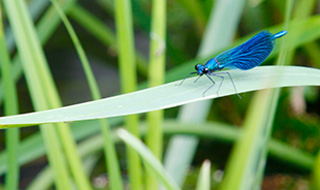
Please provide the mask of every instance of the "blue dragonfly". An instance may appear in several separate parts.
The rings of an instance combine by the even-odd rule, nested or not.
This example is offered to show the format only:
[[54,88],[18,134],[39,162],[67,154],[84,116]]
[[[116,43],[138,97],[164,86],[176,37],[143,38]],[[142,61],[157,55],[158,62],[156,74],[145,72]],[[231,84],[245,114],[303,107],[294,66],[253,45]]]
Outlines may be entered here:
[[224,80],[224,76],[223,75],[227,74],[231,80],[232,84],[237,95],[241,98],[237,91],[232,78],[229,72],[225,71],[225,72],[214,73],[215,71],[219,71],[225,68],[230,69],[235,69],[248,70],[253,68],[259,65],[269,56],[273,49],[275,44],[275,40],[287,34],[287,31],[283,31],[273,34],[265,30],[257,34],[250,39],[244,43],[238,46],[224,52],[206,62],[204,65],[200,64],[195,64],[195,72],[192,72],[185,77],[185,79],[178,85],[180,86],[184,81],[187,78],[191,75],[196,74],[200,76],[193,82],[195,82],[203,75],[207,76],[209,80],[213,83],[208,89],[203,92],[203,96],[205,96],[205,93],[209,91],[216,83],[209,75],[219,77],[222,79],[217,91],[217,95],[219,96],[219,91],[221,87]]

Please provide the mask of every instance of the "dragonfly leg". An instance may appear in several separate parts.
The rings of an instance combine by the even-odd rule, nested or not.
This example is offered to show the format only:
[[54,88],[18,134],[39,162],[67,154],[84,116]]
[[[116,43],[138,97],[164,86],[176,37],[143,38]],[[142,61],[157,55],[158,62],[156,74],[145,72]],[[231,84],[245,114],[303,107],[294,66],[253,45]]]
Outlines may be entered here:
[[193,82],[195,83],[200,79],[201,75]]
[[[231,81],[235,91],[239,98],[242,99],[242,98],[238,93],[232,78],[230,73],[228,72],[218,72],[220,73],[215,73],[212,75],[219,76],[221,74],[227,74],[229,77]],[[219,88],[218,90],[220,90],[221,84]]]
[[211,89],[215,84],[214,80],[207,74],[205,74],[213,84],[206,90],[203,92],[203,97],[205,97],[205,93]]
[[219,73],[215,74],[217,73],[212,73],[213,76],[216,76],[221,78],[222,80],[220,83],[220,84],[217,90],[217,96],[219,96],[219,92],[223,83],[224,80],[224,76],[217,74]]
[[193,74],[197,74],[197,72],[192,72],[188,74],[181,82],[181,83],[175,85],[177,86],[181,86],[184,81],[190,76]]

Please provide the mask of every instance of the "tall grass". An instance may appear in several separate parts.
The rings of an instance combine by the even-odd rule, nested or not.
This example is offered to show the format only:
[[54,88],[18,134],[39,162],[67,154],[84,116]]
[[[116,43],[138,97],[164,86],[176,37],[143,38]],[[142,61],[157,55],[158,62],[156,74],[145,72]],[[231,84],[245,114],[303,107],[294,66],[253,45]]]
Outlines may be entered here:
[[[153,87],[164,83],[165,74],[166,40],[166,1],[161,1],[153,0],[152,3],[152,18],[151,22],[150,39],[149,64],[148,77],[149,87]],[[163,115],[164,117],[162,109],[157,111],[149,112],[147,115],[147,120],[149,125],[148,134],[146,138],[146,143],[155,156],[160,160],[162,160],[163,148],[163,133],[162,131]],[[158,185],[157,179],[147,168],[146,173],[146,182],[145,189],[157,189]]]
[[[1,68],[1,72],[3,83],[3,88],[5,92],[4,100],[4,115],[14,115],[19,113],[17,92],[16,85],[14,81],[12,76],[12,72],[10,56],[6,43],[4,28],[3,23],[2,11],[2,7],[0,5],[0,52]],[[8,169],[7,174],[5,177],[5,188],[14,190],[18,188],[20,171],[19,173],[18,157],[19,137],[20,136],[19,129],[6,129],[6,147],[8,158],[7,156],[7,161]]]
[[[81,61],[83,67],[85,72],[86,78],[87,78],[92,97],[95,100],[101,99],[101,94],[98,87],[97,82],[91,69],[88,59],[80,42],[74,30],[66,16],[56,0],[51,0],[52,3],[60,16],[62,21],[66,27],[74,44]],[[106,161],[108,170],[110,174],[110,183],[111,189],[115,189],[119,190],[123,189],[119,166],[113,140],[112,140],[110,132],[110,127],[106,120],[104,119],[98,121],[100,122],[101,130],[105,140],[104,147]]]
[[[46,58],[45,54],[55,43],[59,49],[70,37],[73,51],[80,59],[85,75],[93,101],[72,107],[10,118],[0,118],[0,127],[24,127],[40,123],[40,130],[27,137],[23,136],[20,143],[18,128],[7,129],[6,151],[0,152],[0,173],[6,176],[5,185],[7,189],[49,189],[54,185],[56,189],[90,189],[99,187],[94,177],[106,172],[107,189],[160,189],[159,183],[167,189],[258,189],[262,186],[266,170],[269,166],[265,164],[269,157],[281,160],[294,169],[300,168],[313,173],[310,184],[315,190],[319,185],[316,180],[319,176],[319,130],[312,123],[319,120],[319,110],[313,115],[305,112],[297,118],[288,108],[290,92],[283,90],[263,90],[252,96],[247,92],[240,101],[236,96],[220,98],[213,102],[211,98],[217,98],[215,92],[210,92],[206,98],[201,94],[210,82],[201,79],[195,84],[192,78],[179,87],[172,84],[160,85],[166,81],[181,79],[193,70],[194,64],[202,63],[226,49],[237,45],[266,27],[273,33],[286,29],[290,33],[278,42],[267,63],[278,55],[277,64],[301,64],[309,61],[314,65],[320,64],[317,56],[320,20],[319,16],[313,14],[315,1],[264,1],[257,5],[243,1],[173,1],[133,1],[125,0],[92,2],[93,9],[82,6],[85,1],[64,0],[52,2],[46,10],[46,3],[34,0],[28,5],[33,14],[28,11],[26,0],[4,0],[4,6],[9,23],[4,30],[13,32],[5,36],[0,27],[1,81],[0,99],[4,102],[4,115],[18,114],[18,100],[15,90],[15,84],[24,74],[35,111],[39,111],[61,107],[62,103],[53,76],[55,63]],[[294,67],[283,67],[283,74],[280,70],[270,73],[274,67],[260,67],[247,72],[231,71],[240,93],[267,88],[265,84],[258,82],[275,74],[284,77],[274,81],[274,87],[305,85],[319,85],[319,70]],[[103,67],[118,69],[121,92],[125,95],[99,100],[103,96],[98,87],[99,75],[95,75],[89,63],[91,59],[103,60]],[[46,155],[49,162],[38,175],[34,175],[27,185],[19,181],[19,168],[42,157]],[[226,166],[223,181],[212,181],[212,171]],[[221,96],[235,94],[229,86],[230,80],[226,79],[221,90]],[[305,104],[312,107],[311,94],[307,92],[300,95]],[[160,110],[178,105],[187,102],[193,102],[178,109]],[[118,118],[88,121],[83,120],[124,115]],[[9,41],[8,49],[5,42],[12,33],[15,38],[15,43]],[[304,173],[287,170],[290,176],[298,174],[310,178]],[[147,83],[150,87],[161,86],[130,94],[138,89],[145,88]],[[149,110],[159,110],[143,115],[126,115],[132,113],[143,113]],[[108,77],[108,83],[116,87],[117,80]],[[228,158],[228,145],[235,144]],[[252,18],[259,18],[260,25],[250,24],[257,22]],[[123,141],[128,151],[123,154]],[[114,129],[124,126],[128,131]],[[205,143],[210,143],[210,148],[204,148]],[[288,132],[285,126],[294,126]],[[105,159],[100,159],[102,149]],[[295,148],[292,142],[300,142]],[[65,27],[69,33],[62,34]],[[93,36],[87,40],[86,34]],[[48,44],[46,49],[40,45]],[[275,168],[273,172],[281,174]],[[190,176],[197,176],[192,181]],[[107,169],[100,169],[105,165]]]
[[[119,51],[119,68],[121,76],[120,79],[122,93],[127,93],[132,92],[136,90],[137,80],[136,72],[135,53],[134,43],[133,24],[132,25],[133,19],[131,11],[131,2],[128,0],[121,0],[115,2],[115,16],[116,22],[117,40],[117,44]],[[133,190],[137,190],[142,189],[142,170],[140,161],[137,153],[128,146],[127,150],[129,174],[130,186]],[[138,115],[131,115],[126,117],[125,121],[127,129],[134,135],[139,136],[138,129],[138,124],[139,120]]]
[[[6,1],[4,2],[6,6],[10,21],[13,27],[13,31],[16,38],[18,49],[21,54],[22,62],[28,83],[36,110],[41,110],[59,107],[61,104],[52,78],[51,77],[45,57],[37,36],[36,35],[34,26],[32,25],[30,17],[27,12],[25,2],[19,0],[15,1]],[[56,183],[58,189],[67,189],[71,187],[69,179],[69,173],[62,153],[64,148],[67,161],[69,161],[71,171],[79,188],[90,189],[89,181],[84,174],[80,158],[73,155],[77,155],[75,148],[75,144],[68,129],[66,124],[55,124],[57,125],[41,126],[41,131],[44,137],[47,147],[49,159],[55,171]],[[62,142],[60,145],[59,138]]]

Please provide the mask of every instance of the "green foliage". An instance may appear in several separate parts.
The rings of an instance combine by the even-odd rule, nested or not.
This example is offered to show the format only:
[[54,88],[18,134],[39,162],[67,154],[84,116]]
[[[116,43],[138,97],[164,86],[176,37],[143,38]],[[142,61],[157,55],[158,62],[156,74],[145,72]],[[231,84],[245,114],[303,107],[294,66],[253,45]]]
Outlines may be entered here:
[[[6,142],[1,142],[7,148],[0,153],[0,174],[6,177],[4,184],[8,189],[49,189],[54,185],[56,189],[87,189],[105,187],[115,190],[124,189],[160,189],[162,185],[167,189],[181,189],[190,187],[198,189],[259,189],[263,187],[275,189],[293,189],[299,185],[297,179],[290,188],[286,183],[281,184],[280,173],[311,180],[306,184],[312,189],[319,189],[319,150],[320,144],[319,113],[319,93],[316,87],[320,85],[319,55],[320,17],[314,13],[315,1],[227,1],[195,0],[167,1],[125,0],[107,1],[43,0],[5,0],[2,8],[7,15],[3,19],[7,36],[0,29],[1,76],[0,101],[3,105],[3,115],[17,115],[0,118],[0,127],[8,132]],[[276,65],[300,65],[296,66],[261,66],[248,71],[230,70],[237,89],[244,99],[238,99],[227,76],[224,81],[218,96],[216,92],[218,85],[203,96],[203,92],[211,83],[204,77],[194,83],[195,77],[187,79],[181,86],[177,86],[184,77],[193,70],[195,64],[201,63],[227,49],[238,45],[265,28],[273,33],[286,29],[289,34],[278,40],[274,50],[264,64],[272,65],[273,58],[277,57]],[[35,163],[46,155],[49,162],[38,175],[27,173],[28,179],[18,180],[18,168],[30,163]],[[213,168],[225,168],[223,178],[219,180]],[[270,178],[278,179],[277,187],[263,183]],[[106,172],[105,184],[99,184],[95,178]],[[186,174],[198,176],[185,184]],[[19,143],[18,127],[24,127]],[[18,115],[18,103],[22,113],[29,112],[33,113]],[[19,96],[15,98],[14,88],[18,88]],[[127,155],[123,150],[123,145],[130,150]],[[39,124],[40,129],[26,127]],[[283,87],[292,87],[292,90],[279,90]],[[85,74],[76,71],[81,66]],[[23,75],[27,83],[19,82]],[[34,107],[29,106],[29,95]],[[120,91],[127,94],[116,96]],[[276,164],[286,165],[279,169]],[[168,109],[183,105],[178,109]],[[230,143],[234,145],[230,152]],[[260,91],[253,95],[252,91]],[[219,83],[220,79],[213,78]]]

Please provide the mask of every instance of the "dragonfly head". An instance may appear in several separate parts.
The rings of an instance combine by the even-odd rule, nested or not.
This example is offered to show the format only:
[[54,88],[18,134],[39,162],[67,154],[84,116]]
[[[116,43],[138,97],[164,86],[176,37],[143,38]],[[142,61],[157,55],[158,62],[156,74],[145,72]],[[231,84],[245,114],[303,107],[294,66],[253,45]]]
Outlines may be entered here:
[[208,68],[201,64],[196,64],[195,67],[196,70],[198,75],[202,76],[204,74],[208,73]]

